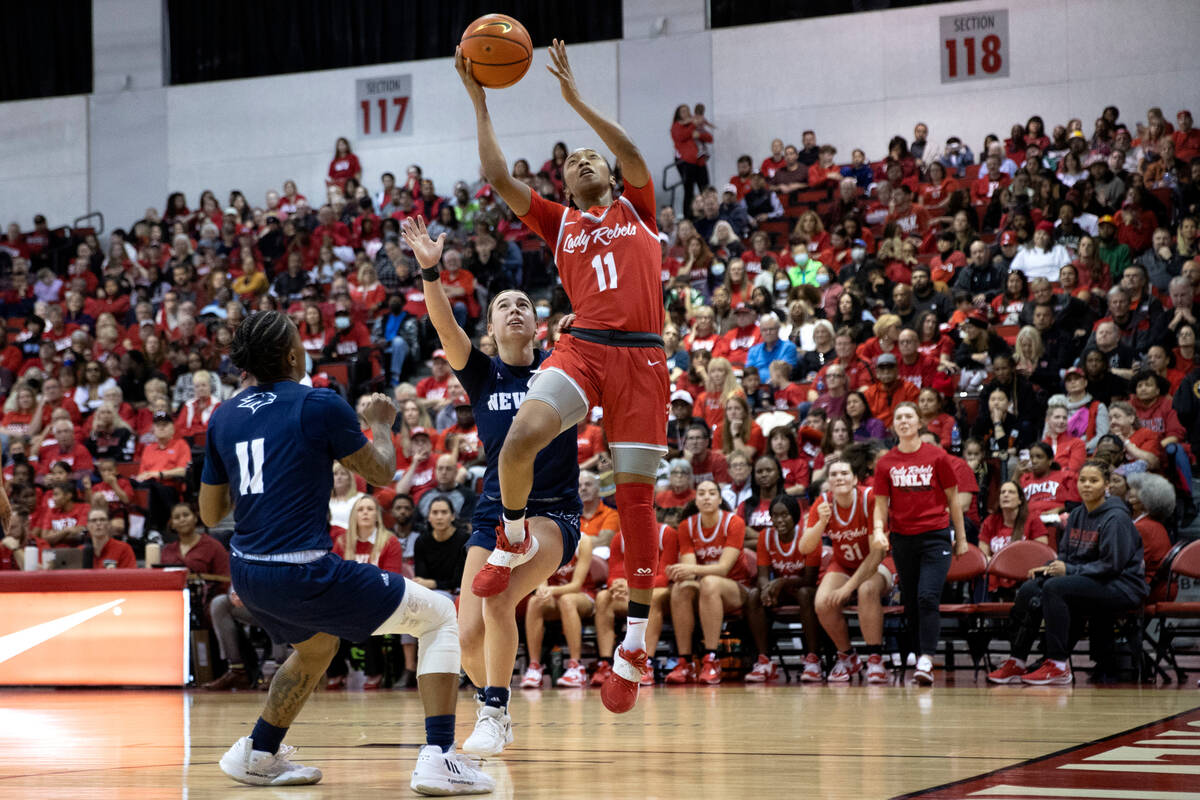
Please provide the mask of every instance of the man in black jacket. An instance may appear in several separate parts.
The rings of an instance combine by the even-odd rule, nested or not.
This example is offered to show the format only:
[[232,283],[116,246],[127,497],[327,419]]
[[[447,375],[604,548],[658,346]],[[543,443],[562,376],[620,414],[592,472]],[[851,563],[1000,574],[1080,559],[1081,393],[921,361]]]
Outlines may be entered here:
[[970,244],[967,266],[959,271],[953,286],[954,289],[967,292],[971,295],[976,305],[982,305],[990,301],[1003,290],[1006,273],[994,263],[987,245],[981,240],[977,239]]

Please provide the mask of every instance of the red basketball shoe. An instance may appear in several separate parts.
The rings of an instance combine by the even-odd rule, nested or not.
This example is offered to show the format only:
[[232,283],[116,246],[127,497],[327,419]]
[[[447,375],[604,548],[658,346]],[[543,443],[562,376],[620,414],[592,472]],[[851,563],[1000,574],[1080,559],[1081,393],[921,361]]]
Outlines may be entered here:
[[590,683],[591,687],[600,687],[607,681],[608,677],[612,672],[612,668],[608,661],[604,660],[598,661]]
[[477,573],[472,582],[472,592],[477,596],[483,598],[494,596],[504,591],[508,585],[512,569],[532,559],[539,549],[539,543],[529,530],[527,520],[525,526],[525,538],[518,546],[511,545],[505,533],[503,523],[497,526],[496,546],[482,569]]
[[614,713],[624,713],[632,709],[636,703],[640,683],[647,672],[651,670],[646,652],[643,648],[630,652],[620,645],[616,651],[611,670],[601,688],[601,698],[605,708]]

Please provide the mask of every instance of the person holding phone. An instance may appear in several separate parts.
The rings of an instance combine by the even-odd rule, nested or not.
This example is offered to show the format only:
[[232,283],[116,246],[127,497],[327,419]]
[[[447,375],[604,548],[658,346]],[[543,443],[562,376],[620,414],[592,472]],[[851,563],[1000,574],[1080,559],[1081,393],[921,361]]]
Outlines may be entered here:
[[[1109,616],[1139,606],[1148,595],[1142,540],[1123,501],[1107,496],[1112,468],[1107,462],[1091,458],[1080,471],[1077,488],[1083,504],[1072,511],[1059,543],[1057,558],[1043,566],[1030,569],[1028,579],[1018,591],[1010,617],[1015,625],[1010,658],[988,675],[989,682],[1001,684],[1064,685],[1072,683],[1073,676],[1069,660],[1072,643],[1080,637],[1082,616]],[[1038,669],[1026,671],[1026,661],[1045,621],[1045,659]],[[1112,648],[1097,640],[1112,626],[1094,623],[1090,628],[1094,653],[1110,652]]]

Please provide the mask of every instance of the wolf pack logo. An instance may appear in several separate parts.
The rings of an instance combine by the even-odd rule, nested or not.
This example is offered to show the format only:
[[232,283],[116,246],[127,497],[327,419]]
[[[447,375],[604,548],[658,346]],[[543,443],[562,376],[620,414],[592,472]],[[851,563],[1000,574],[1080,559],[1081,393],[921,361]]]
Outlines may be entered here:
[[250,394],[239,402],[238,407],[250,410],[252,414],[261,408],[271,404],[278,398],[274,392],[259,392]]

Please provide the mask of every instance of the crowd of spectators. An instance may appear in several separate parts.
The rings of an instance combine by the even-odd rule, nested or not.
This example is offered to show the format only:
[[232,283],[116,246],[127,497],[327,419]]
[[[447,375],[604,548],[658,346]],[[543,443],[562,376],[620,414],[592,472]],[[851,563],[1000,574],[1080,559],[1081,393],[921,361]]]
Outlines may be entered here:
[[[1193,454],[1200,442],[1195,306],[1200,296],[1200,134],[1186,110],[1171,124],[1157,107],[1132,128],[1106,107],[1089,134],[1077,118],[1048,129],[1037,115],[982,143],[980,161],[957,136],[936,147],[925,124],[892,139],[878,162],[856,148],[847,164],[811,130],[796,145],[775,138],[763,160],[745,154],[720,191],[707,178],[713,128],[701,108],[678,107],[672,126],[685,204],[659,209],[666,352],[673,382],[668,440],[656,501],[664,523],[661,614],[699,611],[706,649],[719,637],[702,595],[681,598],[670,587],[693,573],[670,560],[705,548],[677,536],[689,519],[732,513],[728,545],[758,553],[722,567],[748,591],[725,612],[752,598],[758,613],[782,587],[815,589],[820,572],[773,562],[773,506],[780,495],[797,501],[788,518],[797,527],[826,487],[829,464],[845,460],[865,487],[877,457],[896,442],[890,421],[900,403],[916,404],[924,436],[962,463],[958,488],[970,538],[989,558],[1019,538],[1055,541],[1080,498],[1075,484],[1086,457],[1111,466],[1111,490],[1140,521],[1148,582],[1190,512]],[[235,189],[224,204],[206,189],[192,208],[181,191],[104,239],[89,230],[52,229],[40,215],[29,232],[13,222],[0,242],[0,384],[3,473],[13,507],[0,551],[0,569],[20,568],[27,547],[85,546],[94,566],[127,567],[165,542],[161,559],[211,577],[226,574],[230,520],[204,534],[192,510],[208,419],[241,383],[227,352],[235,326],[256,309],[283,309],[297,322],[316,385],[333,387],[353,403],[367,392],[388,388],[398,401],[396,482],[372,488],[342,469],[331,499],[331,548],[411,574],[433,589],[459,591],[462,524],[469,519],[484,459],[470,406],[428,324],[419,272],[398,231],[402,220],[421,214],[448,242],[441,275],[459,321],[489,354],[496,346],[477,324],[490,295],[517,286],[534,294],[543,347],[552,348],[569,305],[543,245],[484,182],[458,181],[444,197],[416,164],[369,187],[349,141],[339,138],[321,199],[312,203],[290,179],[256,206]],[[624,596],[620,577],[605,588],[569,571],[531,601],[530,640],[540,641],[542,619],[599,613],[598,625]],[[249,684],[232,625],[251,620],[215,577],[207,613],[230,669],[218,689]],[[593,509],[613,503],[604,490],[611,463],[596,419],[579,425],[579,463],[599,486]],[[511,173],[543,196],[564,202],[562,170],[568,147],[559,141],[539,169],[519,158]],[[611,514],[578,558],[580,569],[607,557],[620,528]],[[564,622],[571,656],[566,686],[584,683],[575,625]],[[368,688],[383,681],[379,649],[368,649]],[[675,654],[691,654],[691,623],[679,622]],[[413,643],[405,642],[403,684],[412,681]],[[330,680],[343,686],[345,658]]]

